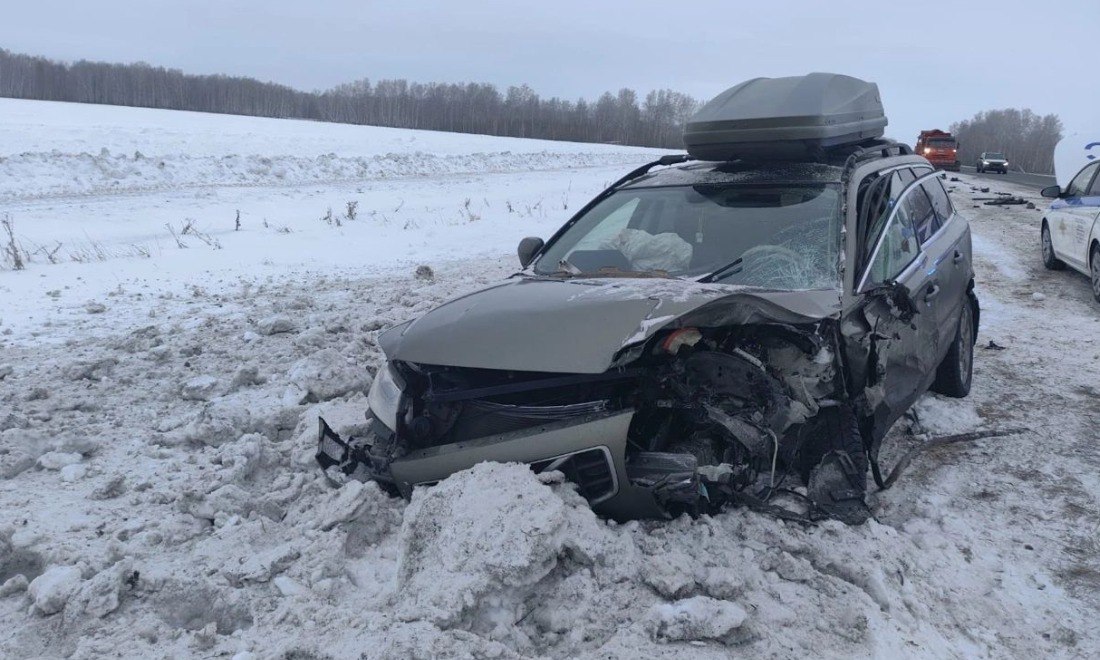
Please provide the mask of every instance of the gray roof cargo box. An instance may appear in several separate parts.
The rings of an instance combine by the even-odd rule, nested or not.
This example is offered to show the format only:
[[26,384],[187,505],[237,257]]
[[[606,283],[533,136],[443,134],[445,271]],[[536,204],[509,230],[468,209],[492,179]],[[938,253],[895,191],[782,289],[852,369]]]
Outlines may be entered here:
[[704,160],[731,160],[740,158],[795,159],[809,156],[819,149],[860,142],[882,136],[887,123],[877,85],[849,76],[825,73],[812,73],[805,76],[751,79],[725,91],[704,105],[686,124],[684,134],[685,147],[693,157]]

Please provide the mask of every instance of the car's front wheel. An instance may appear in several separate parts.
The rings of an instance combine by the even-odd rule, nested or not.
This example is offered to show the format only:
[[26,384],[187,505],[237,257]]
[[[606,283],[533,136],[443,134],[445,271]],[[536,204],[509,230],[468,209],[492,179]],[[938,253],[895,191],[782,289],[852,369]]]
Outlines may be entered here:
[[973,350],[975,342],[974,312],[969,295],[964,300],[959,317],[956,334],[950,348],[938,368],[932,391],[954,398],[962,398],[968,396],[971,386],[973,367]]
[[1048,225],[1044,221],[1041,231],[1041,243],[1043,264],[1046,269],[1051,270],[1061,270],[1065,268],[1065,264],[1056,257],[1053,247],[1050,233]]
[[1090,255],[1090,270],[1093,295],[1095,299],[1100,303],[1100,245],[1093,245]]

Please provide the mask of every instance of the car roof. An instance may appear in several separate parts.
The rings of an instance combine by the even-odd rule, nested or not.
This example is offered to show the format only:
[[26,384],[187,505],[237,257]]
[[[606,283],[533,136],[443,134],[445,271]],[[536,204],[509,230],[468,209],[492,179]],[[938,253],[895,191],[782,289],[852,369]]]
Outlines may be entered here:
[[624,185],[623,189],[709,184],[784,183],[840,183],[843,171],[843,163],[802,162],[775,161],[771,162],[737,160],[725,162],[702,161],[658,170],[647,174]]

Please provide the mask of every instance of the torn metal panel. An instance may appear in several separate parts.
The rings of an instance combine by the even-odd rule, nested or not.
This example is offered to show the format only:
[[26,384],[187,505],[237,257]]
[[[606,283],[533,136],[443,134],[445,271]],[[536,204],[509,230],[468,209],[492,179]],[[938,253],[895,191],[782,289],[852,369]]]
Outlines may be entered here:
[[854,378],[852,393],[856,398],[863,415],[873,419],[873,442],[880,441],[890,427],[932,383],[942,354],[939,344],[939,330],[934,315],[918,305],[904,286],[897,284],[878,288],[868,294],[865,305],[858,310],[860,332],[846,334],[847,355],[852,362],[863,366],[860,370],[851,370]]

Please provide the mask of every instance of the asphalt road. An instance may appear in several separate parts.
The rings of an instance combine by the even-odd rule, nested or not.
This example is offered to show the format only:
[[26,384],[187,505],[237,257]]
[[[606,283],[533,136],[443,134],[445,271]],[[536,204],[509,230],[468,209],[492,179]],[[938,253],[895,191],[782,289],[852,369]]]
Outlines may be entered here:
[[1018,184],[1030,186],[1039,189],[1056,183],[1055,177],[1048,175],[1029,174],[1020,172],[1015,172],[1011,171],[1004,175],[997,173],[989,173],[977,174],[973,166],[963,166],[962,171],[970,175],[995,180],[1007,181]]

